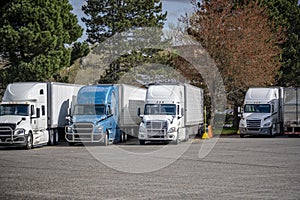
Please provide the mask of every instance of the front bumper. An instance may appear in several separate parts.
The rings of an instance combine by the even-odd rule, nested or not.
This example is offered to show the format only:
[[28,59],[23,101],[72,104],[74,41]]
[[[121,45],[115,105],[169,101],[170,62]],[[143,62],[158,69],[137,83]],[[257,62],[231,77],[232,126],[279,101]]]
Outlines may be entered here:
[[24,133],[20,134],[13,134],[16,132],[21,129],[13,129],[9,126],[1,126],[0,129],[0,145],[5,145],[22,146],[26,145],[27,137],[24,130]]
[[90,143],[97,142],[103,142],[104,138],[103,135],[105,134],[101,133],[66,133],[65,136],[65,140],[66,138],[67,142],[92,142]]
[[138,137],[139,140],[152,141],[176,141],[177,137],[177,132],[166,133],[165,131],[149,131],[145,132],[139,132]]
[[243,127],[239,127],[240,134],[245,135],[270,135],[271,133],[271,127],[261,128],[251,128]]

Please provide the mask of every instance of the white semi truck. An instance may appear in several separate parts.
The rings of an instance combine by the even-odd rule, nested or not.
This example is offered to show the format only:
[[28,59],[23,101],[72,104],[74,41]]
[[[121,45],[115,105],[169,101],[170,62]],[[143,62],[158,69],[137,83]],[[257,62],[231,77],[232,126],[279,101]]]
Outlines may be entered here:
[[203,106],[203,89],[187,84],[153,84],[148,87],[144,109],[144,113],[138,112],[138,115],[142,118],[142,122],[140,124],[138,138],[141,145],[145,144],[148,141],[155,141],[172,142],[176,144],[182,141],[187,141],[192,134],[196,134],[203,129],[204,125]]
[[246,135],[265,135],[272,136],[276,134],[299,134],[300,132],[300,104],[299,98],[300,88],[295,88],[272,87],[270,88],[249,88],[245,96],[243,110],[241,119],[239,125],[240,137],[244,137]]
[[26,149],[30,149],[35,146],[48,144],[53,145],[58,143],[59,133],[63,134],[66,123],[66,119],[72,103],[72,100],[82,86],[78,85],[52,82],[20,82],[9,84],[7,87],[0,105],[0,145],[22,146]]

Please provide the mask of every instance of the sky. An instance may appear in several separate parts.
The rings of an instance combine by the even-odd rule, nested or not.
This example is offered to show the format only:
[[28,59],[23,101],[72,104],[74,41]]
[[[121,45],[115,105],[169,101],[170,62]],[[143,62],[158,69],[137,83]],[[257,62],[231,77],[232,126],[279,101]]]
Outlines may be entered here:
[[[165,23],[165,29],[166,27],[167,29],[170,24],[177,24],[178,18],[186,13],[190,14],[193,10],[192,3],[191,5],[190,0],[162,0],[162,2],[163,12],[167,11],[167,20]],[[73,7],[73,12],[77,15],[79,23],[79,25],[83,27],[85,29],[85,25],[81,20],[82,17],[84,17],[84,14],[81,9],[82,6],[85,1],[81,0],[69,0],[70,3]],[[87,37],[85,31],[84,32],[83,36],[79,39],[80,42],[85,41]]]

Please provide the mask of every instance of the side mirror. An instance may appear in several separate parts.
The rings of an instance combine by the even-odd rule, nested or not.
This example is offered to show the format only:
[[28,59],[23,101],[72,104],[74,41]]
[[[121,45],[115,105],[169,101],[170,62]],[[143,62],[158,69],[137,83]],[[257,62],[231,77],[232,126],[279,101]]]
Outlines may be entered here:
[[67,122],[67,123],[71,123],[71,119],[72,119],[70,115],[66,116],[65,118]]
[[40,118],[40,108],[36,108],[36,118]]
[[31,113],[30,111],[30,116],[36,115],[35,114],[35,112],[34,105],[31,105],[30,109]]
[[137,113],[138,116],[140,116],[141,112],[141,110],[142,109],[138,108]]
[[181,117],[183,117],[185,113],[184,112],[184,108],[181,108]]
[[240,117],[241,119],[243,111],[243,107],[238,107],[238,117]]
[[184,115],[184,108],[181,108],[181,111],[180,116],[176,117],[179,119],[183,117]]

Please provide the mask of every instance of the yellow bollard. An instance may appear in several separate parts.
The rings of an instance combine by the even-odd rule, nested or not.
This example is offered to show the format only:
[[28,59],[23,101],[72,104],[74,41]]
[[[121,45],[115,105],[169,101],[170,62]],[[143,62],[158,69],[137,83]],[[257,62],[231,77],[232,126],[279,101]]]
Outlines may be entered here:
[[210,138],[206,129],[206,127],[205,125],[203,136],[202,134],[202,139],[209,139]]
[[208,127],[208,132],[207,132],[205,127],[205,131],[202,136],[202,139],[209,139],[213,137],[213,132],[212,127],[210,124]]

